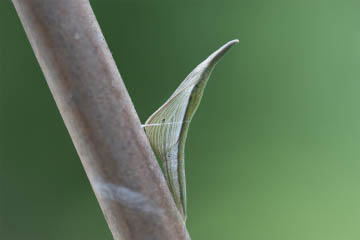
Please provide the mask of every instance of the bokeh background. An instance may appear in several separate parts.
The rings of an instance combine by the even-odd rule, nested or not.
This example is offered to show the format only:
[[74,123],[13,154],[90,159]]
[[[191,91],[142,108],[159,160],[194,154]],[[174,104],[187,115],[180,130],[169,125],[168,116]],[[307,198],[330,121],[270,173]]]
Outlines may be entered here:
[[[108,1],[92,0],[93,8],[142,122],[165,101],[190,71],[213,51],[227,41],[236,38],[240,40],[217,66],[209,82],[201,105],[190,128],[186,149],[186,158],[188,193],[188,229],[193,239],[300,240],[360,240],[360,13],[360,1],[354,0],[245,0],[203,1],[147,0]],[[11,2],[7,0],[0,3],[0,240],[37,239],[67,240],[96,239],[108,240],[112,238],[71,141]]]

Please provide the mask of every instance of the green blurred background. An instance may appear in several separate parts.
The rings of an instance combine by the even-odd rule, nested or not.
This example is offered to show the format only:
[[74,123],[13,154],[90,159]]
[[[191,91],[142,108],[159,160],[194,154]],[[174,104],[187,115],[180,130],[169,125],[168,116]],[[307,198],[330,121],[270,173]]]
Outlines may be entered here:
[[[360,0],[273,0],[183,1],[168,0],[146,1],[94,1],[92,6],[142,122],[165,101],[190,71],[213,51],[227,41],[236,38],[240,40],[217,66],[209,82],[201,105],[190,128],[186,149],[186,159],[188,191],[188,229],[193,239],[300,240],[356,240],[360,239],[360,85]],[[100,239],[104,240],[112,238],[71,141],[11,2],[7,0],[0,3],[0,240],[53,239],[57,240]]]

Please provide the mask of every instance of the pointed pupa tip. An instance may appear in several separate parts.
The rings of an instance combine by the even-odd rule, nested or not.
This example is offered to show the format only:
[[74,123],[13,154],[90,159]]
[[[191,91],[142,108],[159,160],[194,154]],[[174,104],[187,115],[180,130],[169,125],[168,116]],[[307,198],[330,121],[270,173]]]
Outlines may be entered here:
[[218,49],[221,51],[226,51],[231,47],[236,44],[240,42],[239,41],[238,39],[233,39],[235,40],[232,40],[226,43],[221,47]]
[[239,41],[238,39],[234,39],[234,40],[229,41],[226,43],[221,47],[219,48],[222,49],[227,49],[236,44],[240,42]]
[[238,43],[239,41],[237,38],[226,43],[217,50],[207,58],[204,62],[206,62],[210,64],[211,65],[208,65],[213,67],[222,57],[233,45]]
[[235,39],[228,42],[228,43],[232,45],[238,43],[239,43],[239,39]]

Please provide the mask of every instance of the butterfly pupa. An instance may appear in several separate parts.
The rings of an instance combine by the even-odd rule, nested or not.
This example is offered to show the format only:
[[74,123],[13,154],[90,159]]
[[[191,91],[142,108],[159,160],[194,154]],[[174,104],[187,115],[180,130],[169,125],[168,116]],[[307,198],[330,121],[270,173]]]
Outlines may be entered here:
[[152,148],[159,157],[162,163],[165,177],[174,200],[177,207],[185,222],[186,220],[186,188],[185,173],[184,152],[186,137],[190,122],[200,103],[203,93],[205,87],[212,71],[216,64],[232,45],[239,42],[236,40],[232,40],[221,47],[196,67],[185,79],[165,103],[156,111],[152,114],[144,124],[144,128]]

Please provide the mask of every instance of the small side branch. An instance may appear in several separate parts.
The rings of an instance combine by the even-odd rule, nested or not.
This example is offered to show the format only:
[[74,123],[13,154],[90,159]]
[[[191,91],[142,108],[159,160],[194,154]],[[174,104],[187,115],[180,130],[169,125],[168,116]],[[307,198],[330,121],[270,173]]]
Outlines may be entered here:
[[58,107],[66,125],[115,240],[131,239],[136,240],[150,239],[163,240],[190,239],[186,229],[172,199],[163,176],[143,130],[133,105],[102,34],[88,0],[12,0]]

